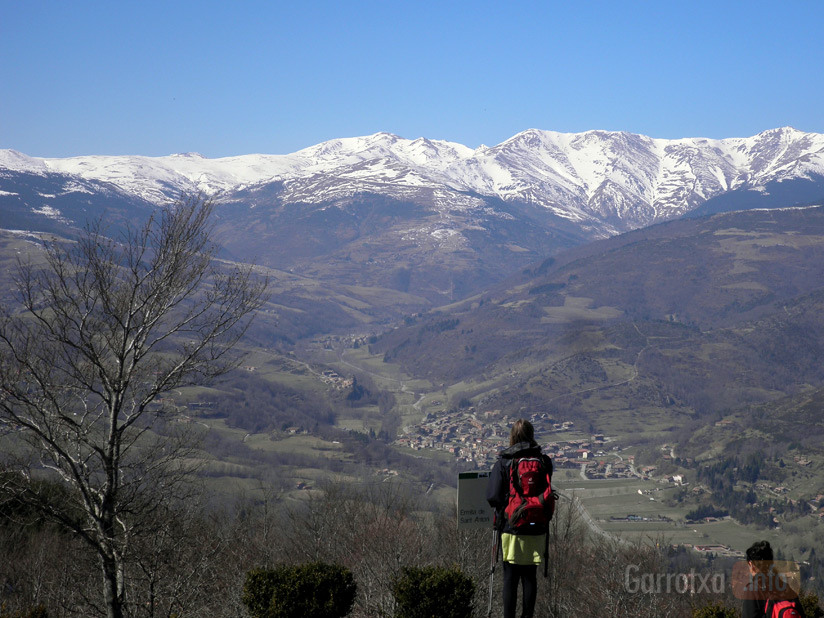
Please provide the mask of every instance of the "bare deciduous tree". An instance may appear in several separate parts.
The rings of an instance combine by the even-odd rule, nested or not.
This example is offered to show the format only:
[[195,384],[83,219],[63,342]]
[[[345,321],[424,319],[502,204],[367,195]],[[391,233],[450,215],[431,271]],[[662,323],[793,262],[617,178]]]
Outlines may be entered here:
[[[255,281],[250,267],[217,268],[210,219],[213,203],[200,197],[190,197],[160,211],[140,228],[130,227],[116,239],[109,238],[101,222],[88,226],[77,242],[46,241],[45,264],[20,261],[16,283],[21,306],[0,312],[0,414],[11,432],[18,458],[3,462],[11,472],[2,477],[9,491],[83,538],[98,554],[107,617],[120,618],[127,613],[126,559],[136,538],[149,532],[162,503],[186,476],[183,458],[190,445],[185,434],[176,439],[154,430],[158,416],[157,401],[171,390],[217,376],[234,366],[235,355],[229,353],[264,300],[266,281]],[[51,484],[36,482],[40,478],[60,484],[66,493],[58,502],[42,490]]]

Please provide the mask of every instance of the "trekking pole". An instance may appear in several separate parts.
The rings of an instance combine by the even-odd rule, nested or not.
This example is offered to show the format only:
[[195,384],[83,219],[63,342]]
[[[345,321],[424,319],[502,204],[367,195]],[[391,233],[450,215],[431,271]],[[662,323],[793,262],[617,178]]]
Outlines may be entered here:
[[549,531],[548,529],[545,535],[544,559],[544,578],[548,578],[548,568],[549,556],[548,552],[549,542]]
[[499,551],[499,543],[500,537],[497,524],[497,521],[493,528],[493,549],[492,562],[490,572],[487,618],[491,617],[493,594],[494,573],[497,563],[497,559]]
[[[547,578],[548,576],[548,561],[549,553],[548,555],[549,541],[549,526],[547,526],[547,530],[545,536],[544,559],[544,577]],[[557,490],[552,490],[550,499],[553,501],[553,514],[554,512],[554,503],[558,501],[560,495]]]

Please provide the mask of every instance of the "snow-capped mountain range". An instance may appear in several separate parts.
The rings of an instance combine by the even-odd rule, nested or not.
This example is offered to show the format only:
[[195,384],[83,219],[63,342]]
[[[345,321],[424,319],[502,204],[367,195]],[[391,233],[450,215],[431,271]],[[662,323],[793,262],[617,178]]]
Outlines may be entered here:
[[[332,204],[366,193],[421,203],[440,212],[486,208],[488,198],[543,208],[564,219],[607,234],[640,227],[686,214],[713,197],[741,189],[766,192],[769,184],[794,179],[819,180],[824,176],[824,134],[806,133],[787,127],[766,131],[753,137],[721,139],[690,138],[667,140],[623,132],[593,131],[571,134],[529,129],[493,147],[471,148],[460,144],[423,138],[410,140],[386,133],[332,140],[287,155],[249,155],[212,159],[196,154],[179,154],[162,157],[126,156],[84,156],[68,158],[35,158],[10,150],[0,150],[0,196],[14,194],[2,185],[10,173],[64,176],[64,192],[89,192],[89,182],[113,186],[128,195],[155,203],[164,203],[184,192],[202,192],[222,200],[241,190],[250,194],[276,182],[278,203]],[[50,208],[46,194],[42,204],[31,204],[31,208]]]

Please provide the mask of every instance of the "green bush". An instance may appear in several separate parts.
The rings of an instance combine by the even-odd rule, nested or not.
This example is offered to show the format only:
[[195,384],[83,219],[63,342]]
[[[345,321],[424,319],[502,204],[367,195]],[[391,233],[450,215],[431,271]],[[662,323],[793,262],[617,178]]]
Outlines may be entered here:
[[297,566],[282,566],[272,570],[253,570],[248,573],[244,587],[242,599],[253,618],[342,618],[349,613],[353,605],[357,589],[352,573],[344,567],[319,563],[310,563]]
[[824,617],[824,611],[820,606],[819,598],[817,594],[812,593],[806,594],[802,593],[799,598],[807,618],[820,618]]
[[392,591],[397,604],[395,618],[470,618],[472,614],[472,599],[474,592],[474,582],[457,568],[430,567],[418,568],[406,567],[393,583]]

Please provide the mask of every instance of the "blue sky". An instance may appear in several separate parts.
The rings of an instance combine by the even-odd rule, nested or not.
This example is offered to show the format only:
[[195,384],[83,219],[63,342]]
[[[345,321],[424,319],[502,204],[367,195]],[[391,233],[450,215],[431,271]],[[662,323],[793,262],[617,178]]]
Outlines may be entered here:
[[386,131],[410,138],[446,139],[473,147],[496,144],[529,127],[573,133],[592,129],[623,130],[658,137],[743,137],[783,125],[824,134],[824,2],[695,1],[477,2],[369,2],[357,0],[330,2],[178,2],[0,0],[0,146],[43,158],[95,154],[138,154],[154,156],[195,151],[213,157],[253,153],[284,154],[330,139]]

